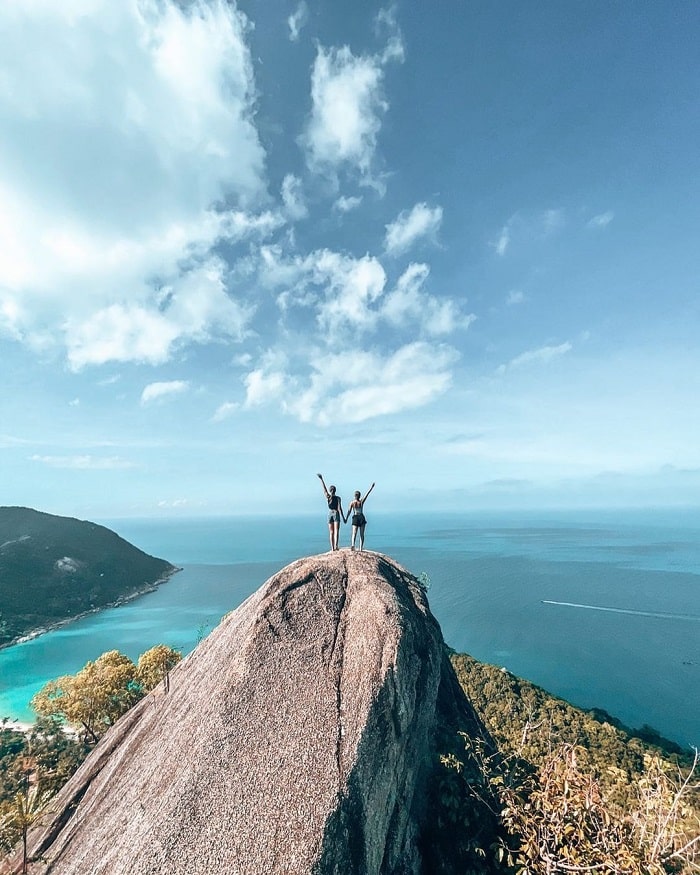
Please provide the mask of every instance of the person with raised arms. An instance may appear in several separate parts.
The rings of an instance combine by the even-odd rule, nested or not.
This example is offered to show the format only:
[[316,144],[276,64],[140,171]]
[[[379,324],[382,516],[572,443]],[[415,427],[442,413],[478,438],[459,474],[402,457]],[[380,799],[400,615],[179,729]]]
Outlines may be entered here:
[[347,516],[343,518],[346,523],[348,518],[352,513],[352,523],[351,550],[355,550],[356,540],[358,532],[360,536],[360,551],[363,551],[364,547],[366,519],[363,510],[365,502],[375,486],[374,481],[364,496],[362,498],[360,491],[355,491],[353,501],[350,503]]
[[322,475],[318,472],[317,476],[321,481],[328,506],[328,521],[331,550],[337,550],[338,546],[340,522],[341,516],[345,523],[347,521],[342,509],[342,499],[336,493],[336,487],[333,485],[327,488]]

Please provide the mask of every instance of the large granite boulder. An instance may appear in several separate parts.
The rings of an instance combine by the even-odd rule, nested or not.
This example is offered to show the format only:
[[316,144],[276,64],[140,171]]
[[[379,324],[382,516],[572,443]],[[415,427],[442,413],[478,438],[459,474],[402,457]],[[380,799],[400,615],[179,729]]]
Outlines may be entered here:
[[[360,875],[465,871],[464,861],[451,863],[434,843],[440,843],[440,793],[436,783],[441,739],[459,729],[484,734],[455,679],[438,625],[416,578],[382,554],[343,550],[296,561],[279,572],[230,615],[171,673],[168,691],[161,687],[138,704],[112,728],[52,803],[50,812],[30,836],[31,871],[64,875],[274,875],[288,873]],[[494,839],[494,825],[487,808],[475,798],[469,846],[478,860]],[[468,871],[489,871],[485,864]]]

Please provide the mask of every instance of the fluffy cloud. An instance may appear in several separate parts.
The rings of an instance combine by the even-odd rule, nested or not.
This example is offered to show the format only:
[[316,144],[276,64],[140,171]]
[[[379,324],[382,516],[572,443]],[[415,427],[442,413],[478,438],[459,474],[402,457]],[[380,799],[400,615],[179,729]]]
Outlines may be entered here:
[[426,264],[411,264],[399,278],[394,288],[387,292],[387,274],[378,258],[368,255],[358,258],[328,250],[317,250],[302,258],[285,259],[280,248],[266,247],[263,252],[260,282],[270,288],[283,286],[285,290],[277,297],[283,316],[296,309],[312,310],[327,345],[342,348],[367,333],[376,331],[381,325],[429,336],[448,335],[456,330],[468,328],[476,317],[463,311],[460,305],[451,298],[431,295],[423,289],[430,271]]
[[419,325],[426,334],[435,336],[449,334],[459,328],[467,328],[477,317],[472,314],[463,314],[456,302],[449,298],[441,299],[426,293],[422,288],[429,275],[428,265],[412,263],[400,277],[395,288],[386,298],[382,306],[380,315],[391,324],[401,326],[411,323]]
[[245,407],[249,408],[263,405],[279,398],[283,393],[288,377],[284,372],[259,368],[249,373],[244,380],[246,391]]
[[395,50],[384,56],[355,56],[347,46],[327,49],[319,45],[312,73],[311,87],[312,111],[302,142],[307,151],[307,163],[312,170],[333,175],[342,166],[356,170],[365,184],[374,184],[371,172],[382,118],[389,106],[383,95],[383,66],[389,61],[400,60],[400,54]]
[[236,402],[222,402],[212,416],[212,422],[221,422],[233,415],[241,406]]
[[317,325],[324,333],[327,343],[336,344],[351,332],[368,331],[375,327],[380,314],[377,304],[383,294],[386,282],[386,274],[379,260],[369,255],[359,258],[324,249],[314,251],[306,256],[287,259],[279,248],[267,247],[262,252],[260,282],[269,288],[286,287],[278,297],[278,303],[283,313],[298,308],[314,310]]
[[[46,0],[0,8],[0,26],[6,36],[0,66],[0,110],[4,116],[0,159],[0,332],[40,349],[64,343],[72,368],[113,360],[165,361],[180,342],[203,342],[220,333],[239,338],[248,310],[224,301],[223,273],[212,254],[213,247],[252,235],[263,237],[280,224],[280,217],[256,211],[265,198],[264,155],[253,121],[254,89],[245,16],[222,0],[181,5],[171,0],[145,0],[113,4],[105,0],[56,4]],[[206,279],[213,269],[218,279]]]
[[327,356],[318,356],[312,360],[313,370],[308,388],[286,404],[287,409],[302,421],[312,421],[325,426],[337,423],[354,423],[422,406],[448,389],[452,379],[451,369],[458,356],[453,348],[416,342],[404,346],[387,356],[365,351],[354,351],[351,361],[338,357],[329,360]]
[[287,174],[284,178],[281,192],[284,205],[288,216],[293,220],[297,220],[305,217],[309,214],[304,200],[302,184],[299,178],[291,174]]
[[292,379],[286,374],[287,362],[285,355],[278,350],[272,350],[267,352],[262,356],[258,367],[250,371],[244,378],[246,393],[244,407],[248,409],[261,406],[278,400],[282,397]]
[[362,196],[340,196],[334,203],[333,207],[337,212],[344,213],[350,212],[360,206],[362,202]]
[[377,312],[371,306],[382,295],[386,282],[386,275],[382,266],[377,259],[369,256],[357,259],[344,256],[326,250],[320,253],[313,267],[315,281],[323,285],[325,298],[318,311],[318,321],[321,328],[332,338],[338,336],[346,326],[354,328],[372,328],[376,322]]
[[240,340],[244,335],[252,310],[228,297],[225,281],[225,264],[219,258],[211,258],[208,262],[185,271],[166,285],[153,290],[140,301],[109,304],[103,307],[94,306],[93,312],[84,316],[76,314],[66,317],[63,327],[69,363],[76,369],[92,364],[103,364],[110,361],[137,361],[158,364],[169,360],[173,347],[188,342],[207,342],[219,337]]
[[431,208],[425,203],[418,203],[409,211],[403,211],[394,222],[386,226],[385,249],[389,255],[398,255],[406,251],[419,239],[423,237],[434,237],[442,223],[442,207]]
[[290,34],[289,39],[294,42],[299,39],[300,31],[306,23],[308,19],[308,6],[303,0],[298,5],[294,13],[288,17],[287,21]]
[[167,381],[165,382],[155,382],[148,385],[144,388],[141,397],[141,404],[144,405],[159,400],[186,392],[189,388],[189,381]]

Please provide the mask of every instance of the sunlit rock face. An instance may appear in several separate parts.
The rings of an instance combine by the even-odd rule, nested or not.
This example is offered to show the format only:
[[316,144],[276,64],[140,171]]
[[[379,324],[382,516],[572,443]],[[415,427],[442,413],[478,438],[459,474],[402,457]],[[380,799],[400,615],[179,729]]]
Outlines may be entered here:
[[[161,687],[137,705],[112,728],[58,796],[40,827],[31,833],[30,850],[39,859],[35,871],[81,875],[175,875],[309,873],[350,875],[434,872],[439,852],[432,844],[430,822],[436,815],[433,783],[441,733],[468,726],[474,733],[482,731],[453,676],[439,627],[415,578],[384,555],[343,551],[298,560],[278,573],[229,616],[171,673],[168,692]],[[487,833],[491,828],[488,813],[480,811],[475,819]]]

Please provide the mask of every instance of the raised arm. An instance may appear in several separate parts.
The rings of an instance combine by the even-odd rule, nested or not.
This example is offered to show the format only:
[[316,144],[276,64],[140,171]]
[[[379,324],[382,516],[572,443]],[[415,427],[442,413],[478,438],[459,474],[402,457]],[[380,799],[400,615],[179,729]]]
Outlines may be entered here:
[[319,473],[318,472],[317,476],[320,480],[324,491],[325,496],[327,500],[330,498],[330,494],[327,488],[324,480],[321,474]]
[[373,482],[363,498],[361,500],[361,504],[364,505],[364,503],[374,488],[375,487],[375,483]]

